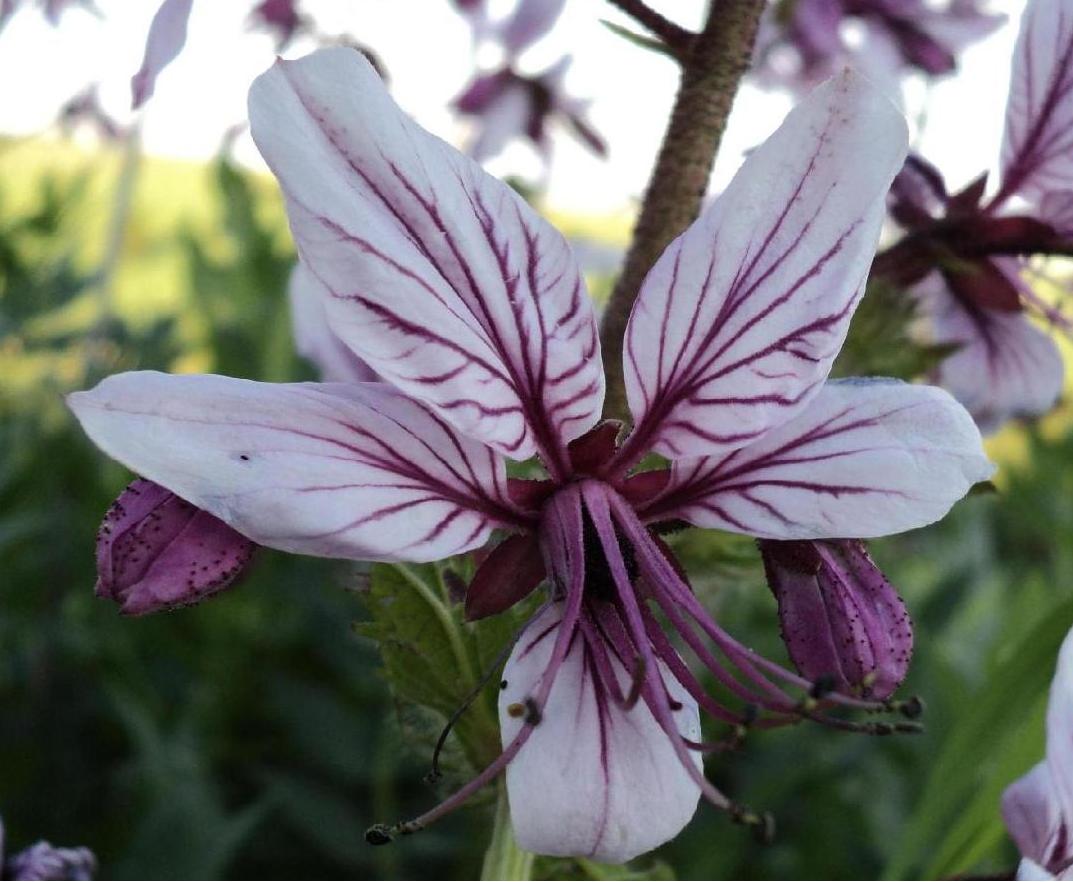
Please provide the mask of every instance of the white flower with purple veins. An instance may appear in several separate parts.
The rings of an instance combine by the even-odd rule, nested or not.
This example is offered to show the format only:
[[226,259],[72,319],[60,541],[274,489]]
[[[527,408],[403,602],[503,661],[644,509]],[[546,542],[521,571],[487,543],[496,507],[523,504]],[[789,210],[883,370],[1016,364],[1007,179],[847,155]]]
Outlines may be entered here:
[[756,59],[760,78],[778,85],[808,88],[848,63],[868,70],[880,81],[896,81],[899,75],[912,69],[934,77],[955,71],[957,53],[968,44],[992,32],[1005,18],[980,11],[981,0],[949,0],[937,7],[922,0],[774,0],[766,12],[757,41]]
[[891,212],[908,235],[876,261],[873,273],[901,285],[915,285],[930,319],[935,341],[957,349],[938,368],[938,381],[964,403],[983,428],[992,429],[1011,417],[1039,415],[1052,407],[1060,394],[1064,375],[1062,359],[1052,337],[1029,320],[1033,315],[1069,333],[1073,326],[1059,311],[1036,295],[1023,277],[1028,258],[1071,253],[1073,241],[1073,0],[1033,0],[1026,10],[1014,56],[997,192],[985,200],[986,176],[979,177],[962,191],[950,196],[939,171],[919,157],[911,157],[891,188]]
[[[905,120],[875,89],[850,72],[816,90],[747,161],[716,203],[665,251],[643,285],[626,334],[624,362],[633,429],[620,445],[618,425],[600,422],[604,383],[595,315],[567,243],[513,191],[404,115],[359,52],[332,48],[270,69],[251,88],[250,115],[254,139],[280,182],[301,260],[317,284],[330,328],[383,382],[272,384],[214,376],[119,374],[68,400],[89,436],[108,454],[258,543],[297,553],[365,560],[426,562],[480,548],[499,530],[504,535],[479,568],[465,601],[470,618],[501,611],[544,584],[546,601],[521,634],[504,669],[500,705],[504,753],[470,783],[418,820],[370,833],[378,841],[419,828],[456,807],[505,769],[517,842],[531,851],[623,862],[670,839],[688,822],[701,795],[747,822],[759,822],[705,780],[699,709],[732,726],[772,726],[807,718],[849,727],[841,708],[891,709],[784,669],[735,641],[701,605],[655,529],[669,520],[778,540],[879,536],[932,523],[992,469],[970,416],[940,389],[883,380],[826,381],[868,274],[891,180],[905,157]],[[726,689],[723,701],[706,692],[659,625],[662,616]],[[539,480],[508,480],[504,462],[536,456],[547,476]],[[650,451],[671,460],[668,468],[636,471]]]
[[1023,880],[1073,879],[1073,746],[1070,736],[1073,731],[1073,631],[1063,641],[1051,687],[1046,719],[1046,751],[1044,760],[1007,788],[1002,797],[1002,812],[1006,825],[1022,856],[1016,879]]

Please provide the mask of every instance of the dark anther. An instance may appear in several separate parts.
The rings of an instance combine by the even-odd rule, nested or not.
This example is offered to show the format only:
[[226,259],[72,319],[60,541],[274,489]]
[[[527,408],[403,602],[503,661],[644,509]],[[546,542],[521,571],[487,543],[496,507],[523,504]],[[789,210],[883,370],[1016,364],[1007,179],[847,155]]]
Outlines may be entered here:
[[507,706],[506,710],[508,715],[513,718],[522,717],[526,712],[526,706],[518,701]]
[[817,700],[821,700],[836,689],[837,685],[836,679],[830,675],[825,675],[816,679],[813,683],[809,691],[810,697]]
[[508,686],[508,682],[506,679],[502,679],[504,680],[501,680],[499,686],[500,690],[505,690]]
[[759,707],[754,704],[748,704],[743,708],[742,717],[742,724],[749,727],[755,723],[759,715]]
[[541,722],[542,718],[541,710],[534,699],[530,697],[525,699],[524,710],[525,708],[525,716],[524,723],[535,726]]
[[670,698],[670,708],[672,712],[676,712],[682,709],[684,705],[676,700]]
[[900,703],[897,708],[902,715],[908,719],[913,720],[917,719],[923,714],[925,707],[923,700],[918,696],[913,696],[908,699]]
[[429,771],[422,779],[424,783],[431,786],[437,783],[442,778],[442,774],[438,768],[436,768]]
[[393,841],[393,837],[391,828],[383,824],[375,824],[366,830],[365,837],[367,844],[375,846],[380,846],[388,844]]

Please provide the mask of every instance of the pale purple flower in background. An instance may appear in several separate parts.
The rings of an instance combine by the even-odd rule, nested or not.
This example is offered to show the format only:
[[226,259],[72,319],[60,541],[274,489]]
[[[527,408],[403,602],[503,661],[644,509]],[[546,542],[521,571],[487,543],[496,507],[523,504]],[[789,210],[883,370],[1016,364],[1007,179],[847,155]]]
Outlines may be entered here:
[[587,119],[588,101],[571,96],[565,88],[565,79],[572,59],[567,55],[539,74],[521,73],[516,59],[553,28],[565,5],[565,0],[520,0],[509,15],[501,21],[490,22],[484,4],[473,4],[467,9],[473,28],[475,40],[496,43],[503,52],[504,62],[492,71],[479,71],[453,102],[455,111],[474,120],[475,128],[467,152],[480,163],[494,158],[514,139],[523,138],[531,142],[546,162],[550,160],[551,142],[546,131],[550,121],[562,121],[587,147],[600,156],[606,155],[606,143]]
[[[905,153],[905,121],[871,86],[849,73],[817,90],[747,162],[714,206],[670,246],[646,279],[627,331],[624,365],[634,428],[620,445],[618,424],[600,422],[604,382],[594,313],[567,242],[513,191],[401,113],[360,53],[335,48],[272,67],[250,91],[252,135],[281,185],[302,264],[315,279],[329,328],[384,382],[269,384],[221,377],[128,373],[68,398],[87,433],[105,452],[260,544],[298,553],[365,560],[427,562],[483,547],[498,528],[508,535],[488,553],[466,597],[470,617],[495,614],[546,583],[546,601],[520,635],[504,671],[500,702],[503,754],[464,788],[412,823],[370,830],[371,842],[417,829],[456,807],[505,769],[516,840],[528,850],[622,862],[673,837],[690,820],[701,794],[745,823],[760,822],[706,781],[698,709],[733,727],[782,725],[806,717],[847,728],[890,732],[892,724],[853,724],[831,710],[894,708],[823,687],[750,651],[722,629],[700,604],[658,534],[660,524],[679,521],[781,541],[883,535],[931,523],[992,470],[971,417],[942,390],[890,381],[825,381],[864,286],[883,216],[883,199]],[[661,614],[733,698],[724,703],[705,691],[657,622]],[[504,462],[537,455],[546,473],[541,480],[508,480]],[[672,460],[669,468],[635,471],[650,450]]]
[[508,67],[494,73],[479,75],[453,103],[457,111],[476,120],[477,130],[467,151],[479,163],[495,157],[515,138],[527,138],[546,160],[550,157],[551,144],[547,130],[549,122],[557,120],[562,122],[594,152],[601,156],[606,155],[607,145],[586,118],[588,103],[568,95],[563,82],[571,59],[566,57],[540,75],[524,76]]
[[178,56],[186,42],[188,22],[193,0],[163,0],[151,23],[141,66],[131,80],[133,110],[141,107],[154,92],[156,80],[162,70]]
[[45,841],[40,841],[9,858],[5,856],[5,840],[3,823],[0,819],[0,880],[72,880],[91,880],[96,869],[96,860],[92,852],[85,847],[69,848],[58,848]]
[[957,54],[962,48],[992,32],[1006,17],[982,12],[980,0],[949,0],[937,7],[920,0],[777,0],[770,5],[761,23],[755,56],[756,73],[760,82],[806,90],[848,64],[864,69],[877,81],[894,86],[901,74],[912,69],[934,77],[955,71]]
[[797,669],[812,682],[827,681],[832,689],[878,699],[889,698],[902,682],[908,670],[913,644],[912,626],[903,601],[871,559],[863,543],[857,540],[779,542],[762,539],[759,544],[769,585],[777,600],[784,642]]
[[940,172],[920,157],[911,157],[891,188],[891,213],[908,234],[875,265],[874,273],[902,285],[913,285],[931,322],[933,340],[957,349],[939,365],[937,379],[971,411],[983,429],[995,429],[1010,417],[1039,415],[1052,408],[1061,391],[1064,374],[1062,359],[1053,338],[1028,319],[1031,314],[1069,333],[1073,325],[1062,313],[1035,294],[1024,276],[1029,257],[1071,253],[1070,209],[1073,204],[1073,4],[1068,0],[1032,0],[1026,9],[1014,55],[997,192],[985,199],[986,176],[981,176],[957,194],[949,195]]
[[1045,758],[1025,775],[1009,786],[1003,794],[1001,807],[1006,826],[1023,857],[1015,878],[1023,880],[1073,879],[1073,737],[1073,631],[1065,639],[1060,650],[1047,708]]
[[298,0],[260,0],[251,11],[251,21],[257,27],[275,35],[277,52],[285,49],[296,35],[308,27],[308,20],[300,13]]

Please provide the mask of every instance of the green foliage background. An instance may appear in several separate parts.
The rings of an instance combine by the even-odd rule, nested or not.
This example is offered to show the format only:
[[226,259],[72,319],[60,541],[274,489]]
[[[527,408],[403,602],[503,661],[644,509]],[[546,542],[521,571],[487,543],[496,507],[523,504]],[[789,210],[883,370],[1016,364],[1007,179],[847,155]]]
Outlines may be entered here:
[[[94,532],[105,507],[131,477],[92,448],[63,407],[61,395],[120,369],[206,370],[270,380],[313,377],[292,350],[284,285],[293,257],[274,184],[220,163],[207,167],[143,161],[118,262],[101,270],[122,154],[87,155],[41,141],[8,141],[0,149],[0,808],[13,848],[39,838],[94,848],[108,878],[319,877],[473,878],[490,833],[492,799],[484,799],[423,833],[378,850],[364,845],[365,827],[417,814],[495,752],[494,696],[485,693],[463,719],[446,755],[444,780],[434,786],[423,782],[438,729],[510,637],[512,619],[476,628],[462,626],[448,578],[436,568],[369,569],[265,551],[247,582],[211,603],[178,613],[127,621],[92,596]],[[916,623],[917,651],[906,691],[927,701],[924,736],[879,739],[800,727],[750,737],[742,751],[709,762],[711,778],[741,801],[775,812],[780,830],[774,846],[761,846],[705,805],[680,839],[629,871],[571,862],[538,861],[536,873],[547,878],[936,878],[1013,869],[1015,858],[996,811],[1000,790],[1041,756],[1044,698],[1059,643],[1073,621],[1073,438],[1064,410],[1039,425],[1016,427],[994,441],[999,493],[972,496],[935,528],[875,543],[872,551],[905,596]],[[782,658],[774,611],[750,542],[689,530],[672,538],[698,586],[725,624],[748,643]],[[904,344],[910,312],[891,292],[873,292],[866,301],[840,370],[912,375],[931,357]],[[620,221],[597,229],[621,236]]]

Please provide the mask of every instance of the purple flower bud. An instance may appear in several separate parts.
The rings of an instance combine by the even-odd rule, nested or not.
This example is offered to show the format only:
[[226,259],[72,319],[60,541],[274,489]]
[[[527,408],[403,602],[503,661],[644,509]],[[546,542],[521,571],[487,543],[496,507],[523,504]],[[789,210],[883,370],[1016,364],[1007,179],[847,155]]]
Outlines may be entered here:
[[162,487],[148,480],[138,479],[129,485],[109,509],[98,533],[96,595],[117,601],[123,614],[136,615],[193,604],[230,586],[246,569],[256,545],[213,515],[199,509]]
[[784,642],[798,671],[813,681],[825,680],[840,691],[858,691],[863,695],[881,700],[890,696],[905,677],[912,651],[912,626],[902,600],[871,559],[862,542],[854,540],[809,541],[780,541],[761,540],[759,544],[770,588],[777,599]]
[[91,880],[96,869],[96,861],[92,852],[85,847],[71,848],[58,848],[45,841],[41,841],[15,855],[2,869],[2,878],[14,880]]

